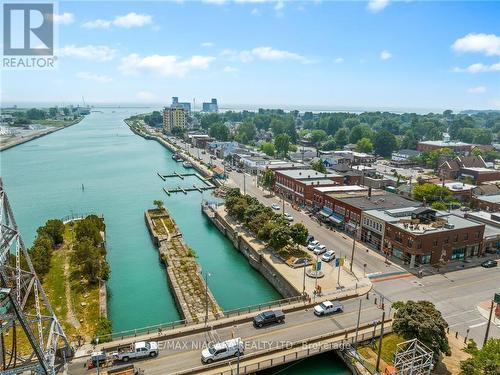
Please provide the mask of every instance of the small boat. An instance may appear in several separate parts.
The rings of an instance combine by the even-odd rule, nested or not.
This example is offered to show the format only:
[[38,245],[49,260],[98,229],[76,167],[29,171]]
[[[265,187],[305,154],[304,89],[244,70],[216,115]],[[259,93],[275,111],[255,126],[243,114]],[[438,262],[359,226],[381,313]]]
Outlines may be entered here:
[[182,159],[182,158],[179,154],[175,153],[177,154],[172,155],[172,159],[176,161],[181,161]]
[[183,167],[187,168],[191,168],[193,167],[192,163],[188,161],[185,161],[181,164],[183,164]]

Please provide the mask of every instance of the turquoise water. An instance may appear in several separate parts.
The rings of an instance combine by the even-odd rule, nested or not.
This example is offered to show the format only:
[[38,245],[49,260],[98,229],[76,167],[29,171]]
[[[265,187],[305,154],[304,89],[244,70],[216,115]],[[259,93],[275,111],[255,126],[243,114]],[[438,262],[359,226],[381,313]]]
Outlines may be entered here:
[[151,241],[144,223],[144,210],[152,206],[153,199],[162,199],[178,223],[188,244],[194,248],[204,269],[210,272],[209,285],[220,305],[225,309],[230,309],[280,298],[276,290],[259,274],[249,266],[247,262],[217,230],[207,222],[200,209],[201,194],[197,192],[168,196],[161,190],[165,184],[155,172],[184,171],[182,165],[173,161],[170,152],[156,142],[144,140],[131,132],[122,120],[138,110],[104,109],[104,113],[92,113],[79,124],[33,141],[18,146],[1,153],[2,176],[19,226],[25,242],[29,246],[33,239],[37,228],[51,218],[61,218],[72,214],[93,212],[104,215],[107,228],[108,259],[112,271],[108,286],[110,296],[108,301],[109,313],[115,332],[177,320],[179,316],[167,285],[166,275],[158,259],[157,251]]
[[318,375],[351,375],[350,371],[336,355],[332,352],[327,352],[304,360],[300,360],[293,363],[288,364],[272,368],[258,373],[260,375],[307,375],[311,374]]

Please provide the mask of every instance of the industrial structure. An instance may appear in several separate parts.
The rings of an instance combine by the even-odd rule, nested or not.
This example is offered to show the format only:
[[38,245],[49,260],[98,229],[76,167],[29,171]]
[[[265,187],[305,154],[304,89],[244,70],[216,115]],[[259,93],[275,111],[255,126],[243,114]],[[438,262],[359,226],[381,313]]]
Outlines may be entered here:
[[44,374],[51,375],[56,373],[59,366],[64,365],[66,359],[73,354],[67,338],[49,302],[35,271],[28,252],[23,242],[1,179],[0,180],[0,336],[0,373],[7,375],[29,372],[36,374]]

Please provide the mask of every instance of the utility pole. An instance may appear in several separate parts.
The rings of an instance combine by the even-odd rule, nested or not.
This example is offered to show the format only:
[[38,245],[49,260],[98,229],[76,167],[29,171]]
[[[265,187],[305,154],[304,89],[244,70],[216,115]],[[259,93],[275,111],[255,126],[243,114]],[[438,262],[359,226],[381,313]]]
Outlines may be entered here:
[[240,375],[240,339],[238,336],[238,344],[237,361],[237,375]]
[[316,256],[315,273],[315,281],[314,296],[314,300],[316,297],[317,290],[318,276],[318,259],[319,255],[317,253]]
[[246,195],[246,175],[244,171],[243,171],[244,187],[244,195]]
[[339,289],[341,287],[340,282],[340,274],[342,265],[341,264],[341,258],[342,260],[341,256],[338,260],[339,260],[338,273],[338,279],[337,281]]
[[305,295],[305,288],[306,272],[306,265],[304,265],[303,274],[303,289],[302,293],[304,297]]
[[381,330],[379,343],[378,354],[377,354],[376,371],[378,374],[380,366],[380,361],[382,345],[384,330],[385,311],[383,311],[382,316],[381,326]]
[[358,313],[357,322],[355,336],[354,344],[357,345],[358,333],[360,321],[360,317],[361,311],[362,300],[360,298],[359,303]]
[[358,221],[356,221],[356,224],[353,236],[353,243],[351,257],[350,267],[350,271],[352,272],[354,260],[354,255],[356,240],[357,231],[358,227]]
[[207,324],[208,320],[208,272],[205,272],[205,325]]
[[487,326],[483,343],[483,346],[487,344],[489,333],[492,316],[494,305],[494,300],[492,300],[491,303],[490,311],[489,315],[488,322]]
[[285,213],[285,205],[284,198],[284,194],[282,191],[282,197],[281,195],[282,199],[282,215],[286,214]]

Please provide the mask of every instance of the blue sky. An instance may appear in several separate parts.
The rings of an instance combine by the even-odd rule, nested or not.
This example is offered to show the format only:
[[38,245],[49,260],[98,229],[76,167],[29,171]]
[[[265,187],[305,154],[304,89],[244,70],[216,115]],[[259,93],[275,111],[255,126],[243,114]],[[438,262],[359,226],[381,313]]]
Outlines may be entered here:
[[91,103],[143,102],[168,104],[171,96],[179,96],[181,100],[202,102],[216,96],[222,105],[300,106],[337,108],[468,109],[500,108],[500,2],[433,2],[376,0],[371,2],[236,0],[121,2],[59,2],[56,19],[58,30],[58,68],[51,71],[8,70],[2,73],[2,98],[4,102],[23,101],[68,103],[81,101],[82,94]]

